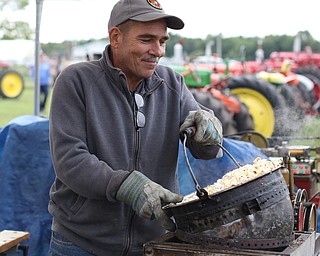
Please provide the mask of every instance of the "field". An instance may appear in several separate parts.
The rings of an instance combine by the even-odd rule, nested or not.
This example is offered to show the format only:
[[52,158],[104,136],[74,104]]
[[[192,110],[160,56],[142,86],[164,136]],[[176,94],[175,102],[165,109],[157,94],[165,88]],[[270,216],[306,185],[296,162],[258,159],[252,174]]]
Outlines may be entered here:
[[318,116],[317,118],[313,117],[307,117],[302,127],[297,134],[292,135],[292,137],[309,138],[305,140],[300,139],[298,140],[289,140],[289,144],[292,145],[296,145],[315,146],[320,147],[320,119]]
[[[19,116],[26,115],[34,115],[35,113],[34,107],[35,101],[34,92],[34,88],[31,84],[27,84],[24,90],[22,95],[19,98],[15,99],[5,99],[0,97],[0,128],[2,128],[6,125],[13,119]],[[49,97],[47,103],[46,108],[44,111],[39,113],[39,115],[44,117],[48,117],[51,100],[51,92],[50,90]]]

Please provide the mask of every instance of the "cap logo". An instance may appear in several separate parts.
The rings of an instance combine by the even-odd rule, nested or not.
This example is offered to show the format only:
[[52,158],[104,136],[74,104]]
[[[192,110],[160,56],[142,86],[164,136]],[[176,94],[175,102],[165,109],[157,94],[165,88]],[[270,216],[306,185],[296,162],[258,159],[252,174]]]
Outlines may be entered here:
[[157,9],[162,10],[162,8],[160,4],[157,0],[147,0],[148,4],[149,4],[153,7]]

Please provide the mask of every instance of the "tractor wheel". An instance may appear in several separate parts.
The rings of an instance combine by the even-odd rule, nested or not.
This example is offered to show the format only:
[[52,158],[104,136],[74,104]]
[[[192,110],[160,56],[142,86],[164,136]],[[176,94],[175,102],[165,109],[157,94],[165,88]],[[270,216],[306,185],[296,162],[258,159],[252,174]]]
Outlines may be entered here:
[[4,97],[5,98],[12,98],[10,99],[18,98],[22,93],[24,89],[24,80],[22,75],[17,71],[9,69],[3,71],[0,75],[0,95]]
[[297,86],[295,85],[291,85],[283,84],[279,89],[285,100],[287,109],[287,131],[291,133],[298,131],[303,123],[304,120],[308,112],[311,105],[311,104],[308,103],[302,95],[303,88],[306,88],[302,84]]
[[313,83],[313,87],[312,90],[308,90],[308,93],[310,104],[313,105],[319,100],[320,96],[320,79],[313,75],[309,74],[304,74],[303,76],[307,77]]
[[239,102],[240,101],[240,112],[234,114],[234,120],[236,124],[237,132],[252,131],[254,130],[254,122],[252,117],[247,106],[247,105],[242,102],[240,100],[238,96],[233,95],[232,97],[236,98]]
[[306,98],[311,106],[312,109],[317,111],[320,112],[320,106],[319,108],[320,100],[320,78],[311,74],[303,74],[312,81],[314,86],[312,90],[307,92],[309,93],[306,95],[305,96],[305,91],[301,92],[303,97]]
[[313,95],[315,94],[310,94],[307,88],[303,83],[299,83],[297,87],[297,88],[301,95],[303,100],[304,100],[305,104],[306,103],[312,104],[313,100],[312,102],[312,95]]
[[[314,84],[314,86],[313,91],[308,94],[311,96],[311,104],[313,105],[320,102],[320,68],[319,68],[315,66],[303,66],[305,67],[296,68],[298,69],[294,70],[294,73],[303,75],[310,79]],[[317,110],[320,111],[320,108]]]
[[316,66],[302,66],[304,67],[300,67],[294,70],[293,72],[297,74],[302,74],[302,75],[306,74],[310,74],[317,77],[319,80],[320,78],[320,68],[319,68]]
[[198,89],[195,89],[191,88],[190,90],[196,100],[202,105],[212,110],[217,118],[221,121],[223,130],[223,134],[233,134],[237,132],[233,118],[233,116],[224,106],[219,100],[214,97],[208,92],[204,92]]
[[264,136],[283,135],[286,131],[285,126],[287,111],[285,105],[285,101],[283,97],[276,89],[273,85],[252,75],[246,75],[244,76],[240,76],[230,77],[228,87],[231,93],[238,96],[243,103],[247,106],[254,122],[254,129],[258,132],[262,133]]
[[294,111],[292,112],[298,111],[299,115],[300,116],[301,116],[306,113],[304,112],[305,111],[301,108],[299,103],[301,102],[301,95],[299,95],[299,91],[297,87],[293,85],[292,85],[282,84],[279,89],[282,96],[284,97],[286,104],[290,111]]

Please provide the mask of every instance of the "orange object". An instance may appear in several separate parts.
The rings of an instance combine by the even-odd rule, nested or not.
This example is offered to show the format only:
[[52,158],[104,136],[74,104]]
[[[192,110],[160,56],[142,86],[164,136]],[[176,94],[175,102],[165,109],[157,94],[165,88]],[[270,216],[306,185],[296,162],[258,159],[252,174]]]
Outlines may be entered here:
[[210,88],[208,89],[205,88],[201,90],[203,91],[211,93],[211,95],[220,100],[227,109],[232,113],[239,113],[241,109],[241,105],[239,101],[232,97],[227,96],[225,95],[219,90],[212,88]]

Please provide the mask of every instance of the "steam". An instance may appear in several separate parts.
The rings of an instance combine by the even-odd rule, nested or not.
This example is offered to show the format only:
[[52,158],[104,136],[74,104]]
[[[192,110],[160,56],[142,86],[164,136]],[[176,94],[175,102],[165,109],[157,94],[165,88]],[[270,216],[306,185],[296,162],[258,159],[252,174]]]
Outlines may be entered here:
[[278,109],[274,109],[275,117],[275,130],[274,134],[277,136],[293,136],[297,135],[299,131],[304,124],[306,120],[306,115],[299,110],[299,109],[287,106]]

